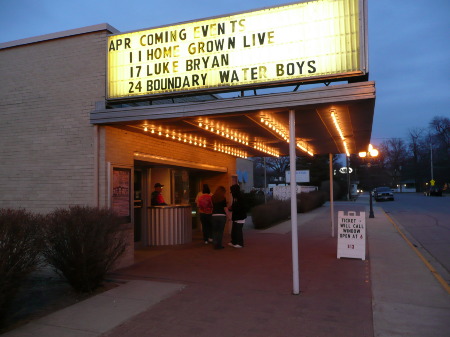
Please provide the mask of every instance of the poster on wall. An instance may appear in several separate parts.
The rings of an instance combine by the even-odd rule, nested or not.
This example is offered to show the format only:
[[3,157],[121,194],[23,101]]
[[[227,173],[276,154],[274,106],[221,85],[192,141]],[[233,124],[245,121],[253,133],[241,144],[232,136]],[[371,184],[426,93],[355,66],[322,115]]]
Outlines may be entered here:
[[130,219],[131,199],[131,170],[123,168],[114,168],[113,171],[112,201],[112,209],[121,217],[125,217]]

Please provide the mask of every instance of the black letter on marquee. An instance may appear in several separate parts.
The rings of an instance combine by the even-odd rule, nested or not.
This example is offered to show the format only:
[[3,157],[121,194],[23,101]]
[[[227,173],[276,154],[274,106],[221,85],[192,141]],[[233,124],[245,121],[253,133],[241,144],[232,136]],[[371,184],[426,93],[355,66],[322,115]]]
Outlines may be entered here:
[[310,60],[312,61],[308,61],[308,67],[312,68],[310,69],[312,70],[308,70],[308,73],[314,73],[316,72],[316,68],[314,67],[315,61],[316,60]]

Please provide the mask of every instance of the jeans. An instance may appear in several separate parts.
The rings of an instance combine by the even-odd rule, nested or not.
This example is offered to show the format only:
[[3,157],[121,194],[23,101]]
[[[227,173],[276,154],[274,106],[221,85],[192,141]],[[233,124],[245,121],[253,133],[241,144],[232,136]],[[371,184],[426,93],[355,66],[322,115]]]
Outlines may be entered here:
[[213,240],[214,248],[218,249],[223,248],[222,242],[225,225],[227,220],[226,216],[212,216],[212,226]]
[[203,239],[204,241],[208,241],[208,239],[212,238],[212,214],[210,214],[200,213],[200,220],[202,225]]
[[231,241],[233,245],[239,245],[243,247],[244,246],[243,233],[243,223],[238,223],[234,221],[232,222]]

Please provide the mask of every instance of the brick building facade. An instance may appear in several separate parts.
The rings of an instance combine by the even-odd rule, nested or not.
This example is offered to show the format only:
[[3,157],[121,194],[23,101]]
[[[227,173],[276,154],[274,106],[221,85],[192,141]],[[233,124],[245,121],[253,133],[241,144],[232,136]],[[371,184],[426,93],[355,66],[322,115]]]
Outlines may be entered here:
[[[122,127],[94,125],[90,123],[90,113],[95,109],[96,103],[105,101],[106,83],[106,53],[107,35],[118,32],[107,23],[43,36],[0,44],[0,75],[1,79],[0,102],[0,208],[22,208],[44,214],[57,208],[79,205],[111,207],[112,169],[116,167],[127,168],[133,173],[135,169],[143,170],[146,196],[151,193],[155,179],[163,179],[166,186],[171,184],[171,170],[181,170],[190,176],[190,196],[198,192],[202,183],[208,183],[212,189],[219,185],[229,187],[236,172],[236,159],[232,156],[160,138],[147,136]],[[165,197],[169,204],[173,201],[173,187],[165,190]]]

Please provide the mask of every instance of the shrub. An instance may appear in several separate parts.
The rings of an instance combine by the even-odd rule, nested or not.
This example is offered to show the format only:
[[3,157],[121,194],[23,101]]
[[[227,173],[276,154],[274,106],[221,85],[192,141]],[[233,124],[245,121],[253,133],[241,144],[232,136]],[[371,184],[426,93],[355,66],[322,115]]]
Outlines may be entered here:
[[281,221],[289,218],[290,214],[290,200],[277,200],[275,199],[270,201],[265,204],[259,205],[253,208],[251,212],[253,224],[256,229],[262,229],[267,228]]
[[42,217],[28,212],[24,210],[0,209],[0,317],[3,317],[21,285],[22,281],[39,265],[39,253],[41,248],[42,238],[41,226],[42,224]]
[[[254,207],[251,212],[253,224],[256,229],[262,229],[270,227],[280,222],[289,218],[291,209],[290,204],[290,199],[286,200],[279,200],[275,199],[264,204]],[[313,191],[308,193],[303,193],[297,194],[297,213],[305,213],[321,206],[326,202],[326,194],[321,191]]]
[[252,191],[248,193],[243,193],[245,202],[248,208],[251,209],[256,206],[263,204],[265,203],[264,193],[263,193],[259,191]]
[[112,267],[114,263],[124,252],[126,248],[126,240],[125,233],[120,227],[121,222],[119,217],[109,209],[102,209],[91,207],[74,206],[67,209],[57,209],[48,216],[47,223],[45,227],[45,239],[43,253],[48,263],[54,267],[57,272],[63,275],[74,289],[81,292],[91,292],[103,282],[106,274]]
[[326,194],[322,191],[314,191],[307,193],[303,193],[297,194],[297,212],[300,213],[305,213],[321,206],[325,203],[326,198]]

